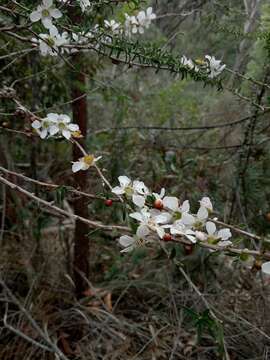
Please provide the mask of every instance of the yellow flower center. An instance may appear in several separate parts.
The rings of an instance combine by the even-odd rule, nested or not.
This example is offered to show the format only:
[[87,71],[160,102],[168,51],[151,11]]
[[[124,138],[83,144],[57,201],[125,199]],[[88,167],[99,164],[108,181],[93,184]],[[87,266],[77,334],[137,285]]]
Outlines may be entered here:
[[60,130],[61,129],[62,130],[66,128],[66,124],[63,122],[59,122],[58,126]]
[[206,63],[204,60],[200,59],[196,59],[195,62],[196,64],[201,65],[205,65]]
[[50,126],[50,122],[48,121],[43,121],[42,126],[44,128],[48,128]]
[[42,17],[49,17],[50,16],[50,12],[46,9],[43,9],[42,12]]
[[83,137],[80,130],[72,132],[72,136],[75,138],[82,138]]
[[45,42],[51,47],[53,47],[55,44],[55,42],[53,38],[52,37],[48,37],[49,38],[45,39]]
[[125,189],[125,194],[127,197],[131,197],[133,195],[133,191],[134,192],[132,187],[131,186],[127,186]]
[[94,156],[92,155],[87,155],[83,157],[83,162],[89,166],[91,166],[94,162]]

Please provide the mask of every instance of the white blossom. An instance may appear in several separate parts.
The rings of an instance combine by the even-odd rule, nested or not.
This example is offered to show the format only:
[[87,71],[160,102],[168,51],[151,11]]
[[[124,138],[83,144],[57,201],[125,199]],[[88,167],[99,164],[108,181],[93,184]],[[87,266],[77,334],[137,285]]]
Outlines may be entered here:
[[164,228],[160,225],[167,223],[171,218],[170,214],[153,210],[149,211],[149,210],[144,208],[139,212],[135,212],[130,214],[129,216],[138,221],[143,225],[148,227],[151,230],[157,233],[160,238],[164,238],[163,237],[165,233]]
[[204,207],[210,211],[213,211],[213,206],[211,201],[209,197],[203,197],[199,202],[201,207]]
[[53,0],[42,0],[41,6],[40,4],[37,8],[37,9],[30,14],[30,20],[33,22],[41,21],[45,28],[49,29],[53,27],[52,20],[55,19],[62,17],[62,14],[60,10],[55,8],[53,4]]
[[232,244],[230,240],[229,242],[228,240],[232,235],[230,229],[228,228],[221,229],[217,231],[215,223],[211,222],[212,221],[207,221],[206,224],[206,229],[208,236],[207,235],[207,240],[210,242],[218,242],[218,245],[221,246],[228,246]]
[[170,231],[172,235],[180,235],[185,237],[191,241],[192,243],[196,243],[196,235],[194,231],[186,227],[181,220],[178,220],[173,223],[173,224],[169,226]]
[[112,192],[117,195],[121,195],[125,194],[129,195],[131,194],[132,196],[133,191],[132,184],[132,180],[130,179],[126,176],[119,176],[118,179],[120,186],[117,186],[112,189]]
[[138,22],[135,16],[130,16],[127,14],[125,14],[125,17],[126,19],[124,24],[125,28],[125,34],[128,36],[132,35],[137,33]]
[[142,208],[145,204],[146,197],[150,194],[149,190],[148,189],[142,181],[135,180],[132,184],[132,182],[128,177],[124,176],[119,176],[118,178],[120,185],[113,188],[111,191],[117,195],[121,195],[125,194],[127,198],[131,198],[134,204],[139,207]]
[[105,28],[109,30],[115,35],[117,35],[121,33],[122,31],[121,24],[117,22],[114,20],[104,20],[104,24]]
[[144,225],[140,225],[137,229],[136,233],[133,237],[126,235],[120,237],[119,240],[120,245],[124,247],[124,249],[120,251],[123,252],[129,252],[138,247],[143,246],[148,242],[150,242],[150,240],[145,238],[149,235],[150,231],[148,227]]
[[225,69],[226,65],[225,64],[221,65],[221,60],[216,60],[214,56],[206,55],[205,57],[207,60],[208,68],[209,72],[208,77],[212,79],[216,77],[221,74],[221,72]]
[[180,60],[181,64],[186,67],[197,72],[199,71],[199,69],[197,65],[195,64],[194,63],[191,59],[189,59],[184,55],[183,55]]
[[51,123],[49,130],[49,132],[51,136],[56,135],[56,134],[61,135],[67,139],[70,139],[72,135],[72,132],[79,131],[79,126],[76,124],[71,123],[71,120],[69,116],[64,114],[50,113],[47,116],[47,118]]
[[127,14],[125,14],[126,19],[125,22],[125,31],[126,35],[130,36],[132,34],[137,34],[135,33],[143,34],[146,28],[147,30],[151,24],[152,20],[156,19],[156,14],[153,13],[152,7],[148,7],[145,11],[143,10],[138,13],[137,16],[130,16]]
[[88,7],[92,7],[91,6],[90,0],[80,0],[80,4],[82,12],[85,12]]
[[83,157],[79,158],[79,160],[75,162],[73,162],[72,166],[72,170],[74,173],[79,171],[82,170],[86,170],[90,168],[92,166],[94,166],[97,161],[103,157],[100,156],[96,158],[95,159],[94,155],[88,154],[90,155],[86,155]]
[[51,122],[48,120],[50,119],[44,118],[46,119],[37,120],[33,121],[31,125],[34,128],[41,138],[41,139],[45,139],[49,134],[49,129],[51,125]]
[[33,42],[39,44],[40,51],[42,56],[48,56],[46,55],[57,56],[59,53],[59,47],[68,43],[69,41],[67,32],[64,32],[61,36],[59,33],[43,34],[39,34],[39,39],[32,39]]

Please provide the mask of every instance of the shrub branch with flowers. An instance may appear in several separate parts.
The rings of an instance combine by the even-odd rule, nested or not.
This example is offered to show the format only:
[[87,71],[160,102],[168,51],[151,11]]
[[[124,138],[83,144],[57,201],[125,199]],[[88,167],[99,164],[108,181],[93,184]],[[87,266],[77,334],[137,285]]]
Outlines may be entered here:
[[[157,18],[152,7],[130,13],[124,13],[122,20],[108,19],[85,30],[74,31],[75,27],[71,24],[65,25],[66,6],[77,6],[67,0],[56,3],[52,0],[42,0],[42,2],[30,11],[26,7],[22,7],[28,22],[26,28],[26,36],[16,35],[16,26],[14,31],[8,29],[6,35],[19,39],[24,43],[30,43],[36,49],[40,51],[41,56],[61,57],[82,51],[93,51],[103,56],[107,56],[129,64],[160,69],[166,69],[172,72],[180,72],[184,78],[188,74],[196,81],[200,81],[221,87],[221,75],[227,66],[213,56],[205,55],[204,59],[194,60],[182,55],[177,58],[169,53],[151,45],[140,45],[139,41],[132,42],[133,36],[142,36]],[[79,147],[83,156],[72,164],[72,172],[85,171],[92,167],[96,167],[101,180],[108,185],[113,194],[120,198],[122,202],[126,202],[130,211],[129,218],[135,225],[135,232],[132,236],[124,235],[119,238],[119,243],[123,247],[122,252],[132,251],[135,247],[180,239],[184,239],[193,244],[208,244],[210,250],[214,248],[220,250],[229,251],[233,245],[231,226],[217,229],[218,219],[212,216],[213,212],[213,206],[209,197],[203,197],[199,202],[198,208],[191,212],[189,200],[180,203],[177,197],[165,194],[165,188],[159,194],[150,191],[144,182],[137,180],[133,181],[124,175],[119,177],[119,185],[113,188],[105,178],[96,164],[102,157],[96,157],[81,147],[76,139],[82,136],[78,125],[73,123],[67,114],[48,113],[44,118],[40,118],[33,114],[17,100],[15,96],[5,96],[6,89],[2,97],[13,98],[19,109],[31,115],[31,126],[41,139],[64,138]],[[95,11],[95,5],[86,0],[80,0],[78,3],[84,16],[91,16]],[[27,37],[27,30],[37,27],[39,29],[43,27],[43,32],[39,34],[31,30],[35,37]],[[265,258],[266,254],[255,252],[253,253]],[[246,251],[247,249],[239,249],[240,253]]]
[[[38,111],[31,110],[31,105],[25,105],[13,87],[4,85],[0,92],[0,100],[7,103],[7,111],[15,105],[16,114],[21,114],[30,125],[27,131],[12,129],[5,129],[13,133],[19,133],[38,140],[56,142],[60,139],[74,146],[80,155],[70,163],[70,170],[77,176],[90,169],[94,171],[107,194],[92,194],[67,186],[65,190],[84,197],[102,200],[108,208],[119,202],[122,211],[129,214],[124,225],[106,224],[67,211],[20,186],[8,176],[17,178],[50,189],[60,189],[59,185],[34,179],[11,170],[4,166],[0,166],[0,183],[36,202],[40,207],[82,223],[95,230],[116,231],[119,251],[125,254],[142,247],[159,247],[171,258],[167,251],[171,243],[179,243],[192,248],[201,247],[212,253],[231,255],[257,263],[265,274],[270,274],[270,254],[266,249],[263,238],[232,225],[223,223],[217,217],[211,196],[202,196],[193,207],[190,201],[164,188],[155,193],[140,179],[131,179],[125,175],[120,176],[111,184],[100,167],[106,154],[94,154],[78,141],[83,137],[80,127],[68,113],[44,111],[42,116]],[[226,71],[234,72],[213,55],[199,54],[199,59],[192,59],[183,54],[175,54],[153,43],[144,41],[143,35],[155,24],[159,17],[151,6],[141,6],[140,1],[122,1],[131,7],[124,6],[118,14],[113,11],[110,17],[96,16],[101,12],[108,13],[107,8],[114,10],[115,1],[63,0],[43,0],[35,5],[30,2],[12,2],[15,7],[1,6],[4,16],[0,15],[0,29],[6,38],[7,47],[10,39],[15,42],[18,49],[12,53],[15,57],[27,53],[34,53],[41,64],[62,62],[67,64],[72,71],[76,70],[70,60],[74,54],[83,54],[87,56],[95,54],[100,58],[106,58],[112,60],[114,64],[124,63],[131,67],[149,68],[167,71],[184,79],[188,76],[196,82],[222,89],[222,76]],[[248,238],[261,244],[259,248],[248,248],[234,241],[235,234]],[[234,91],[235,95],[248,102],[258,111],[264,113],[270,109],[242,95],[238,91]],[[58,358],[68,360],[45,333],[45,341]],[[210,312],[210,317],[218,327],[222,324],[206,301],[205,306]],[[196,292],[202,297],[199,291],[186,274],[180,264],[180,271]],[[265,87],[270,86],[250,78],[251,83]],[[13,16],[20,16],[20,24],[13,23]],[[79,22],[72,19],[71,13],[79,14]]]

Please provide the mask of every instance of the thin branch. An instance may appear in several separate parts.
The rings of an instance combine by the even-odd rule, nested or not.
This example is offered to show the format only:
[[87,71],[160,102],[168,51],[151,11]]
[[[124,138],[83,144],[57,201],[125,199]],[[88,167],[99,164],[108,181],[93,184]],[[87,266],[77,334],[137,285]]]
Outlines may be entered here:
[[129,231],[129,228],[123,226],[111,225],[105,225],[99,222],[89,220],[75,214],[72,214],[56,206],[51,203],[44,200],[38,197],[34,194],[11,182],[4,178],[5,177],[0,176],[0,182],[8,186],[12,189],[21,193],[22,193],[36,202],[40,205],[50,209],[63,215],[64,216],[83,222],[87,224],[91,227],[110,231],[114,230]]

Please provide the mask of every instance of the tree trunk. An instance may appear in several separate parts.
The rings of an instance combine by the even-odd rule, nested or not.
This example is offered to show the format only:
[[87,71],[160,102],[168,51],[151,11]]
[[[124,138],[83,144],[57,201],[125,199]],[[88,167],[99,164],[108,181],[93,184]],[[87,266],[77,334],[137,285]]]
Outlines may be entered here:
[[[89,227],[85,224],[77,221],[75,225],[74,242],[74,258],[73,262],[74,276],[74,281],[76,289],[76,293],[77,297],[81,297],[83,292],[88,288],[86,279],[89,277],[89,262],[90,248],[89,239],[87,235],[89,231]],[[72,100],[73,122],[79,125],[82,135],[85,137],[87,133],[87,100],[85,94],[86,82],[86,78],[84,74],[78,70],[74,75],[72,79],[71,90]],[[87,200],[83,197],[75,199],[74,204],[74,210],[75,214],[85,218],[89,217],[88,216]],[[78,188],[83,191],[86,190],[87,184],[87,172],[81,171],[74,174],[74,180]],[[81,64],[80,55],[74,53],[72,61],[73,64],[76,69],[80,69]],[[74,146],[73,149],[73,159],[76,161],[83,156],[78,147]],[[85,142],[85,141],[81,138],[79,141],[83,147]]]

